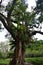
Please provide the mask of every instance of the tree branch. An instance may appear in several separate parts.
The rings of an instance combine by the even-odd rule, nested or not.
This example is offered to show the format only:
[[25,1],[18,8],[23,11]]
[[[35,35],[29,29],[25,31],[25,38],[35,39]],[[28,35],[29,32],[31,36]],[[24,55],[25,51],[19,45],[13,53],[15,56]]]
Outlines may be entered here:
[[[0,20],[3,24],[4,26],[14,39],[15,39],[15,36],[13,32],[12,34],[12,29],[10,28],[9,27],[6,23],[4,17],[7,18],[2,14],[0,14]],[[6,20],[7,22],[7,19]]]
[[39,31],[35,31],[31,33],[33,34],[31,35],[36,35],[34,34],[38,33],[43,35],[43,32]]
[[5,20],[7,20],[7,17],[5,16],[1,13],[0,12],[0,16],[4,17]]
[[11,7],[8,13],[7,17],[9,18],[10,17],[12,12],[14,8],[14,6],[16,2],[16,0],[13,0],[12,6]]
[[12,4],[10,5],[12,5],[10,9],[7,14],[7,23],[11,29],[12,22],[11,21],[11,14],[14,8],[14,6],[16,2],[16,0],[13,0]]

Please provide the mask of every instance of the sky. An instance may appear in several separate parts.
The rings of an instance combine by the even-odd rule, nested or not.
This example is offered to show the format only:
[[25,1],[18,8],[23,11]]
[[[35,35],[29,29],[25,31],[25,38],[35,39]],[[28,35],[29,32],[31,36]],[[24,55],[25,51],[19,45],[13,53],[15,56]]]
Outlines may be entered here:
[[[5,36],[7,32],[5,28],[1,33],[0,31],[0,43],[2,41],[6,41],[7,39],[6,40]],[[27,2],[29,5],[27,10],[31,11],[31,6],[35,6],[34,7],[36,6],[35,1],[36,0],[27,0]],[[37,34],[36,33],[35,38],[38,38],[38,40],[42,39],[43,41],[43,35]],[[3,1],[2,5],[3,4],[6,6],[7,5],[9,0],[3,0]],[[42,30],[43,32],[43,27]]]
[[6,33],[7,33],[5,29],[4,30],[0,32],[0,42],[3,41],[7,41],[7,39],[5,37]]

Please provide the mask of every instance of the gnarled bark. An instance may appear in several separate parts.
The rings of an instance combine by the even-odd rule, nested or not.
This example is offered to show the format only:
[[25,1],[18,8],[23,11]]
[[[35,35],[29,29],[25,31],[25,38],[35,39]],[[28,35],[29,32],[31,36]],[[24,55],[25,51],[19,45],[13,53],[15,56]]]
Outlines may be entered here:
[[22,45],[25,45],[21,43],[21,41],[19,41],[19,42],[16,46],[14,56],[12,60],[10,61],[9,65],[24,65],[24,49]]

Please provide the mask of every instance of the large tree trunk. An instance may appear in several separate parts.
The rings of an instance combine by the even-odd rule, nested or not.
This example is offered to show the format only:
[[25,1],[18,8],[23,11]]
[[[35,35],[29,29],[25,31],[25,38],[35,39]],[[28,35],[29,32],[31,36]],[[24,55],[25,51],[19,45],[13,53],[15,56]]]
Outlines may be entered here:
[[23,45],[25,44],[21,43],[21,41],[19,41],[19,42],[16,46],[16,49],[15,50],[13,59],[11,60],[9,65],[24,65],[24,46]]

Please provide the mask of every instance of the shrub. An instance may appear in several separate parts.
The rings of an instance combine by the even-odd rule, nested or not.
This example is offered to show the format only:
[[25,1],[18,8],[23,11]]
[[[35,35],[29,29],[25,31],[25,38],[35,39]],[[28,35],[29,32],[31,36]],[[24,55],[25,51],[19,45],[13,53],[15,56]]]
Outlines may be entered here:
[[12,58],[13,56],[13,52],[9,52],[7,58]]
[[3,56],[1,52],[0,53],[0,59],[4,57]]

